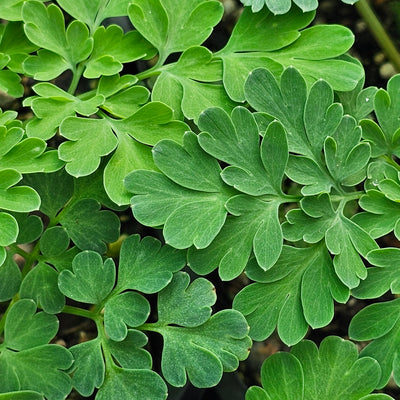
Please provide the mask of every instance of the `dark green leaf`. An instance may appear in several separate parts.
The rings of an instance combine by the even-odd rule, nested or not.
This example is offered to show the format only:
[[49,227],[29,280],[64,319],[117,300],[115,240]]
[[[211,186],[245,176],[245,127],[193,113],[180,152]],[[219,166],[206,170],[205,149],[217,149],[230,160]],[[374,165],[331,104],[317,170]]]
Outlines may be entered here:
[[65,299],[63,295],[60,291],[57,285],[58,277],[58,273],[51,267],[45,263],[39,262],[25,277],[21,285],[20,292],[20,298],[25,298],[32,299],[46,312],[50,314],[55,314],[60,312],[63,308],[65,304]]
[[75,203],[64,213],[60,219],[60,223],[67,231],[72,241],[82,250],[93,250],[103,254],[106,250],[106,243],[111,243],[118,240],[120,223],[118,217],[112,212],[108,210],[100,210],[100,205],[95,199],[82,199]]
[[84,251],[75,256],[72,263],[72,271],[66,269],[59,274],[58,283],[61,292],[70,298],[81,302],[93,304],[99,304],[111,291],[114,286],[116,273],[114,263],[112,259],[107,259],[104,263],[100,255],[92,251]]
[[141,241],[139,235],[133,235],[125,239],[121,247],[118,274],[118,282],[117,286],[119,290],[131,289],[146,293],[154,293],[159,291],[167,285],[172,279],[173,273],[178,271],[185,265],[186,261],[185,253],[174,249],[168,245],[162,246],[157,239],[150,237],[145,237]]

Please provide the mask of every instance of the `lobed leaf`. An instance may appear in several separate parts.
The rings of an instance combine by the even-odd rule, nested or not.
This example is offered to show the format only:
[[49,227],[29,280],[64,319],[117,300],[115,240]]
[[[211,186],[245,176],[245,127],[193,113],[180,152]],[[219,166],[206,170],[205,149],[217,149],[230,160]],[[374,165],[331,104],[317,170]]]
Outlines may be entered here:
[[175,324],[186,327],[193,327],[201,325],[209,319],[212,311],[211,306],[213,306],[216,300],[215,288],[209,281],[203,278],[198,278],[189,285],[190,280],[189,275],[183,272],[179,272],[174,275],[172,280],[167,287],[160,291],[158,295],[158,320],[171,324]]
[[72,383],[75,389],[83,396],[89,397],[94,392],[95,388],[99,388],[104,382],[105,368],[101,346],[101,341],[98,336],[97,338],[72,346],[69,350],[74,358],[74,362],[71,373],[73,371],[72,379]]
[[164,346],[162,360],[162,369],[165,379],[174,386],[183,386],[186,382],[186,374],[195,387],[208,387],[216,385],[221,379],[223,371],[234,371],[238,366],[239,360],[246,359],[251,341],[247,335],[248,328],[241,314],[233,310],[224,310],[216,314],[203,324],[192,328],[186,328],[171,326],[160,327],[156,330],[164,336]]
[[246,395],[246,400],[256,400],[307,399],[326,398],[340,400],[345,395],[346,399],[359,400],[369,398],[368,394],[375,388],[380,376],[380,368],[376,361],[369,357],[357,359],[358,354],[355,344],[335,336],[329,336],[322,341],[319,350],[313,342],[305,340],[293,347],[290,353],[279,352],[271,356],[263,363],[261,371],[261,382],[264,390],[256,390],[252,387]]
[[103,25],[97,28],[93,36],[93,50],[87,63],[83,74],[85,78],[92,79],[98,78],[101,76],[109,76],[119,73],[122,69],[124,63],[132,62],[142,58],[151,58],[154,54],[153,48],[138,32],[133,30],[124,34],[122,28],[117,25],[111,25],[106,28]]
[[34,300],[44,311],[50,314],[55,314],[61,312],[65,304],[65,298],[59,289],[57,283],[59,276],[58,272],[47,264],[43,262],[39,262],[34,268],[30,270],[23,280],[20,289],[20,298],[23,299],[25,298]]
[[0,301],[6,301],[12,299],[14,295],[18,293],[22,279],[22,275],[20,270],[18,266],[11,256],[4,247],[0,247],[0,262],[1,260],[0,268]]
[[49,83],[45,82],[34,85],[33,90],[39,95],[28,98],[24,101],[24,105],[29,105],[34,112],[36,117],[30,120],[27,124],[26,128],[28,136],[39,138],[46,140],[54,136],[63,120],[78,113],[86,116],[90,116],[98,111],[98,108],[105,100],[104,96],[100,94],[88,99],[82,100]]
[[286,216],[287,220],[282,226],[285,239],[296,241],[302,239],[309,243],[316,243],[325,237],[326,246],[330,252],[334,257],[334,266],[336,274],[343,283],[351,289],[359,285],[360,279],[365,279],[367,275],[367,271],[363,262],[360,258],[360,255],[365,257],[368,252],[374,249],[378,248],[378,246],[371,236],[358,225],[346,217],[340,209],[334,211],[330,198],[326,194],[315,197],[305,197],[301,202],[302,210],[296,209],[289,211]]
[[376,157],[383,154],[389,154],[400,155],[399,138],[397,132],[399,127],[399,121],[394,116],[400,111],[400,98],[398,94],[400,83],[400,76],[394,76],[388,81],[387,90],[380,89],[376,92],[373,103],[375,114],[377,119],[377,123],[371,120],[362,120],[360,123],[363,130],[363,137],[371,143],[372,154]]
[[[3,18],[7,20],[14,21],[21,21],[22,19],[22,7],[25,2],[25,0],[5,0],[0,6],[0,12]],[[37,0],[43,2],[46,0]],[[33,0],[29,0],[27,1],[31,1]]]
[[400,383],[399,368],[399,356],[397,351],[400,341],[399,304],[399,298],[395,300],[372,304],[366,307],[356,314],[352,320],[349,327],[349,335],[352,339],[359,340],[372,340],[361,352],[361,357],[372,357],[377,360],[381,367],[382,373],[379,381],[376,387],[381,388],[386,385],[392,373],[396,383]]
[[178,251],[167,245],[163,246],[157,239],[150,237],[145,237],[141,241],[139,235],[132,235],[124,240],[121,247],[119,263],[117,288],[122,291],[128,289],[136,290],[146,293],[155,293],[167,286],[172,279],[173,273],[178,271],[183,268],[186,262],[185,252]]
[[156,82],[152,94],[152,99],[161,101],[166,103],[173,109],[176,116],[181,119],[184,116],[197,122],[200,115],[206,108],[217,106],[222,108],[228,112],[231,111],[235,104],[228,96],[220,82],[222,78],[222,66],[221,62],[213,57],[211,51],[203,47],[197,46],[193,46],[184,51],[177,62],[173,65],[169,65],[167,69],[161,73]]
[[112,259],[106,259],[104,263],[100,255],[92,251],[84,251],[75,256],[72,263],[72,271],[68,270],[62,271],[58,277],[58,285],[62,293],[76,301],[92,304],[98,304],[108,296],[114,286],[116,274],[115,265]]
[[188,255],[189,266],[198,274],[207,274],[219,266],[219,273],[222,279],[229,280],[238,276],[243,270],[253,249],[260,266],[265,270],[271,267],[277,260],[282,248],[282,233],[278,216],[279,200],[265,201],[245,195],[238,195],[229,199],[226,205],[227,210],[234,216],[228,216],[225,224],[215,239],[207,248],[198,250],[190,249]]
[[185,50],[191,46],[202,44],[212,32],[212,28],[220,21],[223,13],[223,7],[219,2],[215,1],[193,0],[187,0],[181,3],[181,7],[177,8],[173,0],[134,0],[128,9],[129,18],[137,30],[158,50],[160,57],[159,63],[164,62],[168,56],[173,53]]
[[150,313],[150,305],[146,298],[135,292],[128,291],[112,297],[106,302],[104,312],[104,321],[105,329],[110,339],[117,341],[121,341],[125,339],[128,333],[128,327],[137,327],[143,324],[147,319]]
[[[181,249],[189,247],[194,244],[198,248],[206,248],[218,233],[225,221],[227,213],[224,204],[230,196],[230,190],[219,177],[220,168],[216,160],[211,157],[201,149],[194,134],[189,132],[185,134],[183,147],[173,141],[165,140],[160,141],[153,149],[153,154],[156,164],[167,176],[157,172],[140,170],[133,172],[126,177],[125,184],[128,191],[135,193],[131,200],[133,214],[138,221],[146,225],[157,226],[164,224],[164,236],[168,244]],[[174,158],[169,157],[169,152],[174,153]],[[185,222],[190,220],[192,224],[188,226]],[[198,165],[202,166],[201,170]]]
[[58,331],[58,321],[55,316],[42,312],[36,313],[36,304],[32,300],[22,299],[12,305],[7,315],[4,330],[4,341],[1,346],[0,353],[0,370],[3,378],[0,382],[0,392],[21,391],[29,390],[41,393],[48,398],[62,400],[72,389],[70,377],[64,371],[72,365],[73,361],[72,356],[66,348],[48,343]]
[[233,306],[245,316],[250,326],[250,336],[255,340],[263,340],[270,336],[276,327],[281,340],[288,345],[292,345],[300,341],[307,332],[308,325],[315,329],[329,324],[334,315],[334,300],[341,302],[347,302],[349,295],[349,290],[340,282],[335,273],[331,259],[324,245],[321,244],[307,248],[296,248],[284,245],[281,255],[273,267],[267,271],[263,271],[252,258],[246,268],[247,277],[257,282],[247,286],[238,293],[234,299]]
[[95,199],[82,199],[73,204],[62,216],[59,222],[65,228],[73,242],[82,250],[92,250],[103,254],[106,250],[106,243],[111,243],[117,240],[119,235],[120,222],[116,214],[108,210],[100,210],[100,205]]
[[104,19],[112,17],[125,16],[127,15],[127,11],[130,0],[110,0],[105,4],[98,0],[89,1],[85,0],[61,0],[57,2],[65,11],[76,19],[82,21],[90,28],[91,32],[95,31],[95,29]]
[[96,400],[108,400],[117,397],[122,400],[129,400],[133,397],[145,400],[165,400],[167,397],[167,387],[165,383],[159,375],[153,371],[140,369],[123,369],[115,366],[107,371],[105,380],[98,392],[96,396]]
[[389,290],[394,294],[398,293],[400,289],[398,278],[398,261],[399,253],[397,248],[386,248],[380,249],[373,250],[367,254],[367,260],[372,264],[378,267],[374,267],[368,268],[368,276],[359,286],[353,290],[353,295],[358,298],[376,298],[381,296]]
[[147,336],[139,330],[129,329],[126,337],[124,340],[120,341],[107,340],[107,345],[114,357],[121,367],[128,369],[150,369],[152,365],[152,358],[150,353],[146,350],[143,347],[147,344],[148,340]]
[[[22,17],[25,23],[24,27],[26,35],[30,41],[40,47],[60,56],[58,64],[64,63],[65,69],[75,70],[76,64],[86,59],[90,54],[93,48],[93,40],[89,35],[89,31],[84,23],[78,20],[72,21],[65,31],[65,23],[63,14],[60,8],[54,4],[50,4],[47,8],[43,3],[34,1],[27,1],[22,8]],[[42,79],[46,80],[56,78],[47,71],[54,71],[52,64],[43,64],[41,68]],[[47,58],[48,63],[52,58]],[[81,43],[77,47],[75,43]],[[46,60],[42,56],[42,61]]]

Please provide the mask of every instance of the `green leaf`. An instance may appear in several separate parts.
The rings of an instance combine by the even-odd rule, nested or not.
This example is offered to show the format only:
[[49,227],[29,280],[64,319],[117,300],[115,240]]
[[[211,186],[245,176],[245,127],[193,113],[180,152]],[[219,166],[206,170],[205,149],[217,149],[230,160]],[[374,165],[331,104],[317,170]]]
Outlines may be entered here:
[[228,200],[226,207],[233,217],[229,216],[220,232],[215,239],[207,248],[199,250],[191,249],[188,254],[189,265],[196,273],[207,274],[218,266],[220,275],[223,280],[230,280],[238,276],[243,270],[253,250],[259,264],[264,270],[269,269],[276,262],[282,249],[282,233],[278,216],[279,200],[265,201],[245,195],[237,195]]
[[[12,21],[18,21],[22,20],[21,11],[22,13],[22,7],[25,2],[24,0],[5,0],[0,6],[0,13],[4,19]],[[37,0],[40,1],[45,1],[43,0]]]
[[400,236],[400,209],[397,201],[392,197],[397,197],[395,193],[398,189],[399,185],[396,180],[383,179],[381,185],[377,179],[373,179],[373,186],[380,187],[387,193],[383,193],[377,190],[367,190],[366,194],[362,196],[359,203],[362,208],[368,212],[364,213],[358,214],[352,219],[362,227],[373,237],[380,237],[392,231],[393,231],[398,239]]
[[[139,105],[143,105],[148,101],[149,95],[149,90],[142,86],[131,86],[131,87],[113,94],[108,98],[106,100],[102,107],[104,109],[113,115],[122,118],[126,118],[130,116],[139,110]],[[100,79],[104,80],[104,76]]]
[[190,0],[181,3],[180,7],[176,9],[176,3],[172,0],[134,0],[128,9],[129,18],[137,30],[158,50],[160,57],[160,63],[163,63],[169,55],[175,52],[183,51],[192,46],[202,44],[208,37],[211,33],[213,28],[221,19],[223,12],[222,4],[216,1]]
[[291,11],[284,15],[275,15],[266,10],[256,13],[251,12],[250,8],[245,8],[234,28],[225,47],[216,54],[222,59],[223,65],[223,82],[228,94],[233,100],[243,102],[245,99],[243,88],[248,74],[253,70],[259,67],[267,67],[276,77],[281,74],[283,67],[279,62],[274,61],[274,56],[270,52],[280,49],[296,41],[300,35],[299,29],[306,27],[314,19],[314,13],[305,13],[294,6]]
[[287,141],[283,127],[279,123],[274,123],[269,126],[260,147],[260,139],[257,125],[253,115],[246,108],[236,107],[230,116],[220,108],[211,108],[202,113],[199,120],[199,128],[203,131],[199,136],[199,142],[203,149],[216,158],[231,165],[222,172],[222,177],[226,183],[245,193],[256,195],[281,193],[282,180],[288,157]]
[[30,349],[47,344],[55,335],[58,329],[58,321],[55,316],[42,312],[36,313],[36,305],[34,301],[29,299],[22,299],[15,303],[10,309],[7,315],[4,334],[4,346],[9,349],[20,351]]
[[7,213],[0,212],[0,246],[7,246],[15,242],[16,242],[19,231],[18,224],[15,218],[11,215]]
[[16,145],[8,152],[0,158],[0,170],[11,168],[21,173],[52,172],[59,170],[65,164],[60,160],[58,158],[57,151],[53,150],[46,151],[46,142],[38,138],[26,138]]
[[126,338],[122,341],[117,342],[110,339],[107,340],[107,344],[113,356],[117,361],[121,367],[129,369],[150,369],[152,365],[152,358],[149,352],[142,348],[147,344],[148,340],[147,336],[142,331],[131,329],[128,330]]
[[[368,143],[360,143],[361,135],[361,131],[354,119],[348,116],[344,116],[339,126],[332,137],[328,137],[325,141],[324,146],[324,150],[327,167],[331,175],[336,181],[346,186],[352,186],[365,179],[366,171],[366,166],[370,157],[370,147]],[[352,175],[357,175],[358,181],[351,180]],[[362,175],[357,174],[359,171],[363,171]]]
[[34,188],[41,198],[40,209],[43,213],[52,218],[65,206],[72,196],[74,192],[74,185],[73,178],[64,171],[64,168],[56,172],[47,174],[42,173],[32,174],[25,176],[23,182]]
[[305,340],[294,346],[290,353],[279,352],[267,358],[262,367],[261,374],[261,382],[265,391],[270,397],[263,397],[272,400],[291,399],[295,398],[301,400],[321,398],[336,400],[345,398],[351,400],[361,400],[373,390],[379,380],[380,368],[376,361],[369,357],[358,359],[357,347],[351,342],[335,336],[329,336],[322,341],[319,350],[313,342]]
[[384,154],[391,154],[400,155],[400,144],[397,132],[400,126],[398,119],[394,117],[400,110],[400,98],[398,94],[400,83],[400,76],[394,76],[388,81],[387,90],[379,89],[376,93],[374,99],[374,109],[378,124],[368,120],[364,120],[360,123],[363,129],[363,134],[364,138],[371,142],[372,153],[375,157]]
[[[140,108],[128,118],[118,120],[110,118],[98,119],[93,119],[73,117],[65,119],[60,128],[62,135],[72,141],[63,142],[59,147],[59,157],[67,162],[66,170],[75,177],[86,176],[96,171],[100,164],[101,157],[111,153],[117,147],[106,169],[104,180],[107,193],[113,201],[120,205],[128,203],[128,195],[123,185],[123,178],[134,169],[156,169],[150,157],[150,149],[141,143],[148,145],[155,145],[160,139],[167,138],[181,142],[183,134],[189,128],[184,122],[171,120],[173,116],[171,109],[164,104],[157,102],[151,102]],[[93,149],[89,157],[87,151],[88,145]],[[95,131],[99,135],[92,135]]]
[[[81,21],[75,20],[69,24],[68,28],[65,31],[65,26],[64,17],[61,10],[55,4],[51,4],[47,7],[40,2],[30,1],[24,4],[22,11],[22,16],[25,23],[24,27],[26,35],[31,42],[62,57],[66,61],[67,69],[75,70],[75,65],[86,59],[92,51],[93,45],[93,39],[89,37],[89,32],[86,26]],[[53,68],[45,64],[42,69]],[[74,45],[77,43],[81,44],[78,46]]]
[[56,78],[69,68],[68,62],[61,56],[50,51],[43,49],[39,49],[35,55],[31,55],[25,58],[22,64],[22,68],[25,74],[33,77],[38,80],[46,81],[47,80],[51,80]]
[[145,400],[165,400],[167,397],[167,387],[165,383],[159,375],[153,371],[149,370],[135,369],[124,369],[117,367],[108,369],[104,383],[99,390],[96,396],[96,400],[107,400],[118,397],[121,400],[131,400],[132,397]]
[[2,393],[0,395],[0,400],[44,400],[44,398],[40,393],[32,391],[20,391],[16,392]]
[[[278,119],[283,125],[288,135],[289,151],[294,152],[290,156],[286,172],[290,179],[306,186],[302,188],[303,195],[312,195],[331,191],[331,186],[335,188],[339,185],[350,186],[357,184],[365,177],[365,170],[370,154],[369,145],[365,143],[360,143],[361,133],[354,119],[348,116],[343,116],[343,110],[340,104],[333,102],[333,91],[327,82],[320,80],[313,84],[307,97],[306,83],[298,71],[293,68],[287,68],[281,76],[280,86],[269,71],[262,69],[258,69],[252,72],[246,83],[245,90],[248,101],[257,110],[268,114]],[[297,92],[297,96],[292,96],[293,92]]]
[[138,169],[152,170],[156,169],[152,156],[151,147],[143,144],[134,140],[126,133],[120,132],[118,146],[104,169],[104,187],[109,198],[118,205],[124,205],[129,204],[131,196],[123,184],[125,177],[131,172]]
[[[216,160],[205,153],[200,147],[194,134],[190,132],[184,135],[184,147],[170,140],[162,140],[154,147],[153,152],[156,164],[168,177],[158,172],[140,170],[133,172],[126,177],[125,182],[127,190],[136,194],[131,200],[133,214],[138,221],[148,226],[158,226],[164,224],[164,236],[168,244],[181,249],[189,247],[194,244],[198,248],[203,248],[208,246],[218,233],[225,221],[227,212],[224,206],[231,193],[220,177],[220,168]],[[174,159],[169,156],[169,152],[174,155]],[[186,221],[191,221],[191,225],[186,224]]]
[[75,389],[83,396],[91,396],[95,388],[99,388],[104,381],[105,369],[101,347],[101,341],[97,336],[97,338],[72,346],[69,350],[74,358],[72,382]]
[[60,0],[58,2],[65,11],[76,19],[80,20],[88,25],[92,31],[105,19],[111,17],[126,16],[128,7],[130,0],[111,0],[106,3],[106,5],[99,0],[95,0],[88,2],[85,0]]
[[104,312],[104,321],[105,329],[110,339],[117,341],[121,341],[125,339],[128,333],[127,327],[136,327],[142,325],[147,319],[150,313],[150,305],[146,298],[135,292],[127,291],[111,298],[106,302]]
[[60,312],[63,308],[65,304],[65,298],[58,288],[57,283],[59,275],[52,267],[43,262],[39,262],[25,277],[21,285],[20,292],[20,299],[25,298],[32,299],[46,312],[50,314],[55,314]]
[[83,74],[85,78],[92,79],[98,78],[103,75],[108,76],[113,75],[121,71],[124,63],[132,62],[142,58],[151,58],[155,52],[151,45],[136,31],[132,30],[125,34],[120,26],[115,25],[111,25],[106,28],[103,25],[97,28],[93,36],[94,43],[91,55],[86,65],[86,68]]
[[24,101],[24,105],[31,107],[35,114],[36,118],[31,119],[28,123],[26,128],[28,136],[40,138],[46,140],[54,136],[58,130],[60,125],[64,119],[77,113],[87,116],[90,116],[98,111],[98,106],[105,102],[104,96],[100,94],[85,100],[80,99],[47,82],[34,85],[33,90],[39,95],[28,98]]
[[118,217],[112,212],[108,210],[100,210],[100,205],[95,199],[82,199],[73,204],[62,216],[59,222],[67,231],[72,241],[82,250],[91,250],[96,251],[102,254],[106,251],[106,243],[111,243],[118,240],[120,224]]
[[216,385],[221,379],[223,371],[234,371],[238,366],[239,360],[243,360],[247,357],[251,341],[247,335],[248,328],[243,317],[239,312],[232,310],[223,310],[211,317],[208,321],[197,327],[184,327],[165,325],[151,328],[164,336],[164,346],[161,367],[165,379],[174,386],[184,386],[187,378],[197,387],[208,387]]
[[70,243],[70,239],[68,233],[63,227],[59,226],[54,226],[46,230],[41,237],[39,242],[40,246],[41,253],[46,257],[57,256],[65,252],[68,248]]
[[264,389],[261,388],[257,386],[252,386],[247,389],[245,400],[271,400],[269,396]]
[[[374,107],[374,98],[376,93],[378,89],[375,86],[364,88],[365,80],[363,77],[358,83],[355,89],[351,91],[337,92],[337,94],[344,109],[344,113],[353,116],[358,122],[369,115],[373,111]],[[359,64],[361,62],[355,61]]]
[[192,119],[196,122],[201,114],[206,108],[218,106],[230,113],[235,104],[228,96],[220,82],[222,78],[222,65],[220,60],[213,59],[212,54],[208,49],[198,46],[194,46],[185,50],[177,62],[161,73],[155,84],[152,95],[152,99],[161,101],[169,105],[174,111],[175,115],[182,119],[182,113],[187,119]]
[[[4,29],[0,38],[0,53],[5,58],[0,63],[0,69],[7,68],[0,71],[0,86],[2,90],[15,97],[19,97],[23,95],[23,87],[20,82],[20,77],[15,73],[23,73],[22,62],[28,55],[31,52],[38,48],[26,38],[23,28],[23,24],[20,22],[9,22],[7,24],[3,25]],[[0,14],[4,17],[4,14]]]
[[[13,382],[11,382],[9,377],[4,381],[0,382],[0,389],[2,392],[12,390],[30,390],[42,393],[47,398],[58,400],[62,400],[71,392],[72,388],[71,379],[64,371],[71,366],[73,360],[69,351],[65,348],[58,345],[51,344],[49,345],[44,345],[18,352],[10,351],[4,351],[0,356],[0,369],[4,377],[4,371],[11,371]],[[4,389],[5,384],[12,388]]]
[[14,213],[13,216],[17,221],[19,228],[18,236],[16,242],[19,244],[30,243],[36,241],[41,235],[43,231],[43,224],[42,220],[38,215],[34,215],[25,213]]
[[303,399],[304,385],[304,378],[302,366],[298,359],[290,353],[279,352],[269,356],[262,365],[261,372],[261,382],[265,389],[267,395],[266,399],[277,400],[287,400],[295,398]]
[[245,8],[226,46],[216,54],[223,60],[224,76],[223,80],[225,88],[232,99],[243,102],[246,98],[243,88],[246,79],[251,71],[260,67],[267,68],[277,79],[284,68],[291,66],[296,68],[301,72],[309,87],[318,79],[325,79],[336,90],[346,91],[354,89],[359,81],[363,78],[363,68],[350,57],[341,56],[351,47],[355,37],[347,28],[337,25],[318,25],[299,32],[299,29],[303,28],[311,22],[315,14],[311,12],[305,13],[293,6],[286,15],[274,15],[267,10],[253,14],[250,9]]
[[392,373],[394,379],[397,384],[400,382],[399,369],[399,358],[398,349],[400,344],[399,299],[395,300],[372,304],[366,307],[356,314],[352,320],[349,327],[349,335],[352,339],[359,340],[372,340],[361,352],[361,357],[373,357],[378,361],[381,367],[382,373],[379,383],[375,386],[379,388],[385,387]]
[[119,290],[131,289],[146,293],[156,293],[165,287],[172,279],[173,273],[178,271],[183,268],[186,263],[185,253],[174,249],[168,245],[162,246],[158,240],[152,237],[145,237],[141,241],[139,235],[130,235],[122,244],[120,254],[117,286]]
[[389,290],[394,294],[400,293],[400,283],[398,278],[398,274],[400,251],[396,248],[386,248],[382,249],[373,250],[367,254],[367,261],[378,267],[374,267],[368,268],[368,276],[359,286],[352,291],[353,295],[358,298],[376,298],[381,296]]
[[[21,180],[22,176],[20,173],[12,169],[5,169],[0,171],[0,208],[7,210],[19,212],[28,212],[39,209],[40,203],[40,197],[34,189],[26,186],[13,186]],[[17,235],[19,231],[14,229],[14,233],[10,232],[12,237]],[[8,224],[13,223],[8,219]]]
[[2,249],[0,269],[0,301],[4,302],[4,301],[12,299],[13,297],[19,290],[22,278],[20,269],[16,263],[3,247],[0,247]]
[[335,271],[341,281],[351,289],[359,285],[360,279],[365,279],[367,275],[367,271],[364,264],[359,255],[365,257],[369,251],[378,248],[376,242],[358,225],[349,219],[343,214],[343,210],[333,210],[331,201],[328,195],[321,195],[317,197],[306,197],[301,200],[301,204],[302,210],[296,209],[289,211],[286,215],[287,222],[282,225],[284,237],[289,240],[294,241],[302,239],[309,243],[316,243],[325,237],[326,245],[330,253],[334,255],[334,263]]
[[116,276],[115,265],[112,259],[108,259],[103,263],[101,256],[93,251],[84,251],[75,256],[72,263],[72,271],[68,270],[62,271],[58,278],[58,286],[63,294],[76,301],[93,304],[99,304],[111,291],[114,285]]
[[189,285],[190,280],[189,275],[183,272],[180,272],[175,274],[171,282],[158,294],[158,320],[179,325],[186,327],[192,327],[199,326],[210,318],[212,310],[211,307],[216,302],[216,295],[214,286],[207,280],[203,278],[198,278]]
[[249,278],[257,282],[247,286],[238,293],[234,299],[233,306],[245,316],[250,326],[250,336],[255,340],[263,340],[270,336],[276,327],[281,340],[288,345],[292,345],[300,341],[307,332],[308,325],[315,329],[328,325],[334,316],[334,305],[333,300],[344,303],[348,300],[349,291],[338,279],[333,268],[332,260],[323,243],[307,248],[296,248],[288,246],[284,246],[280,257],[274,266],[267,271],[263,271],[252,258],[246,268],[246,273]]
[[[87,119],[75,117],[69,117],[64,119],[60,127],[60,133],[66,138],[70,140],[63,143],[59,146],[59,155],[61,159],[67,162],[66,171],[70,174],[76,177],[91,175],[99,166],[101,157],[110,153],[116,148],[118,141],[110,129],[109,125],[105,119]],[[92,149],[88,154],[87,148]],[[86,157],[81,157],[84,152]],[[96,131],[96,135],[92,134]]]

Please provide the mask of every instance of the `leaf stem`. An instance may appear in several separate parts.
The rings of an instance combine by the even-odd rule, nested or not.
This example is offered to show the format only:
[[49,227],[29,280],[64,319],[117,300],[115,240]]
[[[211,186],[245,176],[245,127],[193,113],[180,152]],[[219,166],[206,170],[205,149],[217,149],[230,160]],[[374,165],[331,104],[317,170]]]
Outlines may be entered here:
[[40,242],[38,241],[35,245],[31,253],[27,253],[27,257],[24,259],[26,260],[22,270],[22,279],[26,278],[25,277],[31,269],[31,268],[35,262],[36,261],[38,260],[40,253]]
[[93,312],[92,311],[83,309],[78,307],[71,306],[65,305],[61,312],[64,313],[75,315],[94,320],[96,322],[98,319],[98,314]]
[[154,323],[145,323],[140,326],[135,328],[135,329],[148,331],[159,332],[160,332],[160,328],[161,328],[168,325],[167,323],[156,322]]
[[342,193],[338,195],[330,195],[331,201],[334,202],[342,202],[346,203],[350,201],[359,199],[361,196],[365,194],[365,192],[363,191],[358,191],[356,192]]
[[400,171],[400,165],[395,162],[392,158],[393,157],[387,156],[389,155],[384,155],[383,158],[387,163],[394,167],[398,170]]
[[369,27],[370,31],[397,71],[400,71],[400,55],[396,48],[392,40],[375,14],[373,10],[370,5],[368,0],[359,0],[356,4],[357,10]]
[[84,63],[80,63],[77,68],[73,71],[73,77],[68,90],[68,93],[74,95],[78,85],[83,73],[85,66],[85,64]]

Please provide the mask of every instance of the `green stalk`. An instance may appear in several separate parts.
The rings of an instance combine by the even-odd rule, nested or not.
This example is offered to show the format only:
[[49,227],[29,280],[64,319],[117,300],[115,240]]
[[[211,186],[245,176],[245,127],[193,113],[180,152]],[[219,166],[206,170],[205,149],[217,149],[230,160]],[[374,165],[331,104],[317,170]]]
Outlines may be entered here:
[[80,63],[77,68],[73,71],[73,77],[70,85],[68,91],[68,93],[74,95],[78,85],[83,73],[85,67],[84,63]]
[[61,312],[64,313],[80,316],[82,317],[91,319],[97,322],[98,318],[97,314],[91,311],[76,307],[66,305]]
[[359,13],[367,24],[371,32],[382,49],[397,71],[400,71],[400,54],[397,49],[392,40],[370,6],[368,0],[360,0],[356,3],[356,7]]

